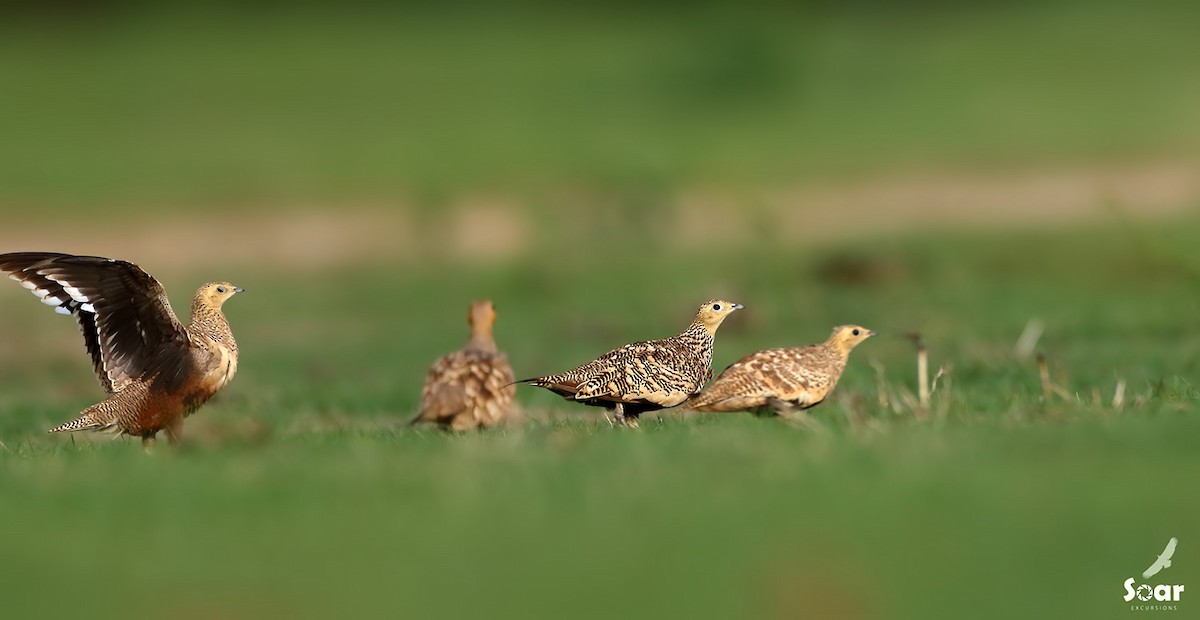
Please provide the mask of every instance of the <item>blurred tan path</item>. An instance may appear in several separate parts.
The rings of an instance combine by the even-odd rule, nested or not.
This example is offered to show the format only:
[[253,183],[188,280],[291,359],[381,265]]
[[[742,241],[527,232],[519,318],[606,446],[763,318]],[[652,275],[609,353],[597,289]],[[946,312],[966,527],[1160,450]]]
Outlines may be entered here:
[[[959,174],[932,173],[883,176],[832,184],[765,190],[755,195],[698,187],[664,197],[665,219],[655,226],[666,242],[684,248],[711,241],[727,246],[752,242],[760,231],[769,230],[776,240],[803,239],[806,245],[834,243],[868,235],[933,229],[978,228],[1043,228],[1108,217],[1105,205],[1115,203],[1135,218],[1156,218],[1200,212],[1200,161],[1170,161],[1146,164],[1097,166],[1034,172]],[[303,205],[290,208],[223,210],[214,216],[197,207],[195,216],[155,215],[151,210],[134,222],[101,218],[56,218],[38,215],[14,215],[0,230],[0,251],[46,250],[126,257],[163,270],[199,264],[257,264],[295,268],[350,264],[369,260],[414,261],[432,258],[468,261],[513,259],[531,253],[536,236],[546,234],[545,225],[518,201],[494,196],[467,195],[438,211],[421,214],[400,204],[348,205]],[[579,225],[596,206],[584,197],[565,198],[558,208],[573,214],[556,222]],[[19,205],[7,205],[6,212],[20,214]]]

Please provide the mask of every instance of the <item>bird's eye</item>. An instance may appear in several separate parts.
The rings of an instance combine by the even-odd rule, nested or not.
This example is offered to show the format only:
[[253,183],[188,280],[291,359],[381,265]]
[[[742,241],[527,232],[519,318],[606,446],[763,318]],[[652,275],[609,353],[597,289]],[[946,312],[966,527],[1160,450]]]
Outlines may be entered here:
[[720,311],[722,310],[722,306],[718,303],[719,304],[713,304],[712,309],[715,311]]
[[855,337],[856,336],[860,335],[860,330],[858,329],[853,329],[852,333]]
[[227,291],[226,287],[222,286],[218,286],[215,290],[219,293],[224,293]]

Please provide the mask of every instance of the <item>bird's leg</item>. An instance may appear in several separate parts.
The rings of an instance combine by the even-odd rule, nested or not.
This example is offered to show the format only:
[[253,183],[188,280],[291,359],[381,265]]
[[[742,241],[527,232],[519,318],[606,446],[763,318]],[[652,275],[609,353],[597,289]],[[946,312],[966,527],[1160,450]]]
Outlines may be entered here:
[[782,417],[792,412],[793,408],[790,404],[776,397],[769,397],[766,401],[764,409],[768,411],[771,414]]
[[179,446],[183,440],[182,427],[183,418],[180,416],[171,420],[165,427],[169,444],[173,446]]
[[154,446],[156,439],[155,435],[151,434],[142,437],[142,447],[145,452],[150,453],[153,446]]
[[623,403],[617,402],[615,405],[613,412],[614,412],[614,417],[617,423],[624,425],[626,420],[624,413]]

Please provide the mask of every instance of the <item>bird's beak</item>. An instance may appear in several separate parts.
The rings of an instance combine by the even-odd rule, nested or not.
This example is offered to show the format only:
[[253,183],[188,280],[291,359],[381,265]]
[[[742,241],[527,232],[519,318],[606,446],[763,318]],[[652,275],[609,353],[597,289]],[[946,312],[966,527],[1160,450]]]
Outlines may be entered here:
[[874,336],[878,335],[876,331],[872,330],[868,330],[868,336]]
[[234,290],[235,293],[240,293],[245,292],[245,289],[240,287],[236,287]]
[[741,304],[736,303],[732,305],[732,309],[735,310],[739,310],[744,308],[745,307]]

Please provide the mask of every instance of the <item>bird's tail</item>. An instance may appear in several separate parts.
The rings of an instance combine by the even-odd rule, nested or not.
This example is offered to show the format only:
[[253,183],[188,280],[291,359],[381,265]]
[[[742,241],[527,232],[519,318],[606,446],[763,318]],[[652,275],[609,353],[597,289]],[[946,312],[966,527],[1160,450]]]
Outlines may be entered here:
[[443,423],[456,417],[466,409],[468,398],[465,386],[461,384],[438,386],[429,393],[424,395],[420,404],[418,414],[409,422],[410,426],[423,422],[432,422]]
[[679,405],[683,409],[700,412],[719,412],[728,410],[721,407],[722,399],[713,397],[709,394],[702,393],[692,396]]
[[105,428],[112,427],[112,423],[106,423],[98,419],[96,414],[90,410],[85,410],[81,416],[71,421],[62,424],[48,430],[49,433],[68,432],[73,432],[87,430],[100,430]]

